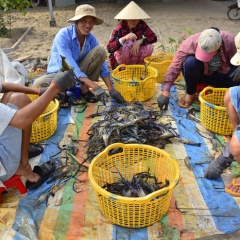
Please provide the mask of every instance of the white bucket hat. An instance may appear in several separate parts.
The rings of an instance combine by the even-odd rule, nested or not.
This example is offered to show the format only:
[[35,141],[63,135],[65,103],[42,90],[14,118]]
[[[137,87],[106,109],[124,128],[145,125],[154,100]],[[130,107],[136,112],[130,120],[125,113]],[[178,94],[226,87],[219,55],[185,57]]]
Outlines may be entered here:
[[150,19],[150,16],[144,11],[133,1],[131,1],[128,5],[117,14],[114,18],[114,19],[123,20],[129,20],[146,19]]
[[237,53],[232,57],[230,61],[232,65],[239,66],[240,64],[240,32],[236,35],[235,40],[235,44],[237,49]]
[[92,6],[87,4],[83,4],[83,5],[78,6],[75,11],[75,15],[74,17],[67,20],[68,23],[73,23],[74,25],[76,21],[86,16],[91,16],[95,18],[95,25],[99,25],[103,23],[103,21],[102,19],[97,17],[96,14],[95,8]]

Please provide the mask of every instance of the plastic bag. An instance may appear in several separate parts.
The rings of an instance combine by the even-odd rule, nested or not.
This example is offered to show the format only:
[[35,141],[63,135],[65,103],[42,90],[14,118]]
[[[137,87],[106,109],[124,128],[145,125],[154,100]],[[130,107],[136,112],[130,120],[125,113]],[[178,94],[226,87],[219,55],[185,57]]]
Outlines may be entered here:
[[24,86],[26,82],[27,76],[28,73],[26,69],[21,63],[16,61],[10,62],[6,54],[0,49],[0,83],[5,82],[9,82],[17,84],[22,85]]

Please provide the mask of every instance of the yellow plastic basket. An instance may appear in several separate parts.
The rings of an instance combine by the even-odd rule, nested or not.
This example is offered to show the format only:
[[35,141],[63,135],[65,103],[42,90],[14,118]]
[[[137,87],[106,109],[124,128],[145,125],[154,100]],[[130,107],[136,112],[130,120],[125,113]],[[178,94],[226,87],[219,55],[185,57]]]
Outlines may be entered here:
[[[51,101],[48,106],[45,110],[42,115],[41,115],[33,122],[32,127],[32,132],[30,140],[31,143],[40,142],[47,139],[52,136],[55,132],[57,127],[57,111],[59,107],[59,101],[55,99],[56,100]],[[29,94],[30,99],[33,101],[39,97],[36,95]]]
[[[155,68],[158,72],[158,74],[156,80],[157,83],[162,83],[166,74],[167,70],[171,63],[174,57],[174,54],[159,53],[158,55],[146,57],[144,60],[144,61],[148,67],[149,66]],[[179,81],[181,77],[181,75],[179,75],[179,77],[174,81]]]
[[[94,158],[90,165],[88,175],[89,175],[89,179],[96,193],[98,204],[103,215],[113,223],[122,226],[132,228],[139,228],[151,225],[160,220],[167,212],[169,207],[173,189],[178,183],[180,171],[177,162],[170,157],[168,153],[158,148],[147,145],[115,143],[109,146],[102,152],[98,156]],[[134,174],[146,171],[150,171],[150,174],[154,174],[159,182],[163,182],[167,179],[171,182],[168,187],[161,189],[143,197],[135,198],[119,196],[111,193],[101,187],[106,183],[113,183],[122,179],[116,169],[120,172],[125,179],[131,180]]]
[[[114,78],[114,83],[116,90],[120,92],[126,102],[133,102],[144,101],[149,99],[153,97],[155,90],[155,86],[157,74],[157,70],[151,67],[146,67],[143,65],[126,65],[122,64],[117,67],[112,73],[112,77]],[[140,79],[142,78],[143,80]]]
[[226,110],[226,107],[224,107],[224,96],[228,88],[220,88],[206,87],[201,91],[199,95],[200,105],[200,116],[201,122],[206,128],[207,129],[215,133],[223,135],[230,135],[233,131],[233,127],[229,119],[228,114]]

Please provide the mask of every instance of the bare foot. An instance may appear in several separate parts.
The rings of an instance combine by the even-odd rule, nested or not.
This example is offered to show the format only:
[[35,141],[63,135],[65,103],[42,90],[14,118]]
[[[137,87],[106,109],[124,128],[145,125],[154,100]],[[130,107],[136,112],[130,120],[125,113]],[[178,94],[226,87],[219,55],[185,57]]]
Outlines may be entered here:
[[18,175],[24,176],[28,181],[33,182],[37,182],[40,178],[40,176],[32,171],[31,167],[29,163],[25,165],[23,165],[20,163],[19,167],[15,174]]
[[232,191],[238,193],[240,193],[240,177],[236,178],[236,179],[234,183],[231,182],[226,185],[226,189],[227,188]]
[[190,107],[190,106],[195,99],[195,95],[196,95],[195,93],[191,95],[187,94],[186,94],[181,98],[179,99],[178,103],[180,107],[186,108]]

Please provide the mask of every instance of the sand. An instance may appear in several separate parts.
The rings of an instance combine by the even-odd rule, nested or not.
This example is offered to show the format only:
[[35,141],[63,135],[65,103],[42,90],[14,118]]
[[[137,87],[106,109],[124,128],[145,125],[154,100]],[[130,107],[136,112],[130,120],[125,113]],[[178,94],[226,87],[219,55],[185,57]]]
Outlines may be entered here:
[[[200,32],[211,26],[218,27],[219,29],[231,32],[235,35],[239,32],[239,22],[228,19],[227,14],[228,6],[232,3],[224,1],[196,0],[184,0],[186,1],[166,2],[155,1],[143,2],[138,2],[138,5],[144,9],[152,18],[146,22],[158,36],[158,40],[155,46],[154,54],[158,53],[162,50],[161,45],[170,46],[167,39],[172,38],[178,41],[187,28],[192,33]],[[53,7],[53,14],[57,27],[50,27],[50,13],[48,7],[39,7],[27,9],[27,14],[24,16],[17,12],[12,12],[12,28],[14,33],[12,39],[0,39],[0,48],[10,48],[19,39],[21,34],[16,33],[18,29],[31,27],[31,29],[16,48],[6,54],[11,60],[30,55],[32,59],[40,58],[46,60],[49,56],[53,40],[55,35],[60,29],[69,25],[66,20],[74,16],[74,11],[78,5],[66,7]],[[97,38],[101,46],[106,46],[111,33],[118,21],[113,18],[120,10],[126,6],[129,1],[125,3],[89,3],[96,8],[98,16],[104,19],[103,25],[94,26],[92,32]]]

